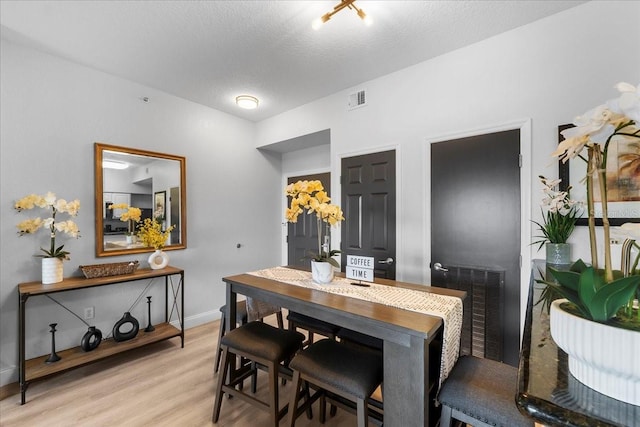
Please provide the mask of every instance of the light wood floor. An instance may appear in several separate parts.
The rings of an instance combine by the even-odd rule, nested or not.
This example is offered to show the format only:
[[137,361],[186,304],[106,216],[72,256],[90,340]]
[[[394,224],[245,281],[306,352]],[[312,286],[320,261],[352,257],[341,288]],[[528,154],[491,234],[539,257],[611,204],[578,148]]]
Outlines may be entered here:
[[[178,339],[173,339],[129,352],[31,384],[27,393],[27,404],[20,406],[20,395],[14,395],[0,401],[0,425],[4,427],[105,426],[211,426],[215,384],[217,377],[213,372],[219,322],[212,322],[186,331],[185,346],[182,350]],[[238,399],[224,399],[220,419],[216,426],[269,426],[268,414]],[[333,427],[356,426],[356,417],[340,409],[335,418],[329,419],[325,425]],[[314,420],[309,420],[303,415],[297,419],[296,425],[302,427],[321,425],[317,416],[318,402],[314,406]],[[267,394],[265,373],[260,372],[258,396],[264,399]],[[288,383],[281,388],[280,397],[281,405],[287,402],[291,387]],[[283,427],[288,421],[288,416],[280,422]]]

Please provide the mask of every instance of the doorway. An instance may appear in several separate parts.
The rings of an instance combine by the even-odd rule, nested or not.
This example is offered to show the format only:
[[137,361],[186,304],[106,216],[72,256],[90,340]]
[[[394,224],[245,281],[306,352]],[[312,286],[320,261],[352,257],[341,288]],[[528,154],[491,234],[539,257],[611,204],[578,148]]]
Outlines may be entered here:
[[[310,270],[311,268],[310,258],[304,258],[310,252],[318,253],[318,230],[316,220],[316,215],[309,215],[305,214],[299,216],[296,223],[288,222],[287,239],[287,265],[294,266],[305,267]],[[330,173],[320,173],[306,176],[288,177],[287,184],[295,183],[300,180],[305,181],[319,180],[330,198]],[[289,196],[286,204],[290,204],[291,199]]]
[[520,281],[521,223],[520,143],[521,137],[519,128],[444,141],[431,144],[431,281],[434,286],[450,287],[467,291],[462,341],[462,352],[503,361],[517,366],[519,351],[521,291]]
[[341,205],[345,218],[341,232],[341,263],[343,272],[347,255],[375,257],[374,276],[395,280],[396,268],[396,151],[392,150],[342,159],[341,170]]

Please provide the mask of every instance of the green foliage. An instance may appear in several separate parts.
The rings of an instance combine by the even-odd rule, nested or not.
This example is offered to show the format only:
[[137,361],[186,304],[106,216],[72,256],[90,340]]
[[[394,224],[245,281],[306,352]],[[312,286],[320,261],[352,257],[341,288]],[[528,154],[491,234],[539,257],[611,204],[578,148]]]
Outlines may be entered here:
[[621,271],[614,271],[614,280],[607,283],[604,279],[604,272],[587,266],[583,261],[579,260],[571,266],[569,271],[559,270],[549,267],[551,273],[555,280],[537,280],[538,283],[544,283],[547,287],[541,299],[548,305],[549,300],[558,296],[565,298],[573,304],[581,316],[588,319],[604,323],[613,318],[622,308],[626,306],[633,297],[640,284],[640,275],[634,275],[627,277],[623,277]]
[[[63,260],[68,260],[70,252],[66,251],[63,250],[64,246],[65,245],[62,245],[57,248],[53,250],[47,250],[43,248],[40,248],[42,252],[46,255],[36,255],[36,257],[49,258],[59,258]],[[53,245],[52,248],[54,247]]]
[[334,259],[332,257],[342,252],[339,250],[331,250],[328,252],[322,251],[318,254],[310,251],[306,253],[308,254],[302,259],[310,259],[317,262],[326,262],[337,268],[340,268],[340,264]]
[[543,234],[535,237],[540,239],[531,243],[534,245],[539,245],[538,250],[539,250],[543,247],[545,243],[566,243],[569,237],[572,233],[576,224],[578,213],[578,209],[572,207],[567,215],[563,215],[557,211],[556,212],[548,211],[545,216],[544,211],[543,213],[544,222],[542,224],[536,221],[531,221],[537,225],[542,233]]

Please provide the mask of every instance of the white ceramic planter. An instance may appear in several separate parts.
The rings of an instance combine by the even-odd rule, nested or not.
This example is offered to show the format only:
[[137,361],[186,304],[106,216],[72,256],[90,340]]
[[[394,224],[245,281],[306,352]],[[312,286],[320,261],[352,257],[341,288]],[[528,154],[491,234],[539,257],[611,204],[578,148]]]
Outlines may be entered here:
[[550,314],[550,327],[552,337],[558,346],[568,354],[569,366],[569,371],[578,381],[600,393],[621,401],[635,405],[640,405],[640,365],[638,357],[640,353],[640,332],[622,329],[584,319],[569,313],[561,309],[559,305],[568,300],[562,299],[552,302]]
[[311,263],[312,276],[312,280],[316,283],[321,284],[327,284],[332,282],[334,277],[334,268],[330,263],[326,262],[317,262],[312,260]]
[[42,258],[42,284],[52,284],[61,282],[63,279],[63,260],[59,258]]

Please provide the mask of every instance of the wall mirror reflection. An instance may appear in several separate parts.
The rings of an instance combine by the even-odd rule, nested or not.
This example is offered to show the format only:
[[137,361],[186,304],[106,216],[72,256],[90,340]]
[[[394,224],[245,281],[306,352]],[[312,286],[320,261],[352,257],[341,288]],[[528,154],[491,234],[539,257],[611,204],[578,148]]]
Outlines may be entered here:
[[[173,226],[166,241],[164,250],[186,249],[186,162],[185,157],[99,143],[95,143],[95,173],[96,253],[97,257],[121,255],[131,253],[152,252],[154,248],[146,246],[135,237],[137,228],[146,218],[159,223],[163,231]],[[129,213],[134,213],[135,220],[129,218]],[[131,211],[127,208],[138,208]]]

